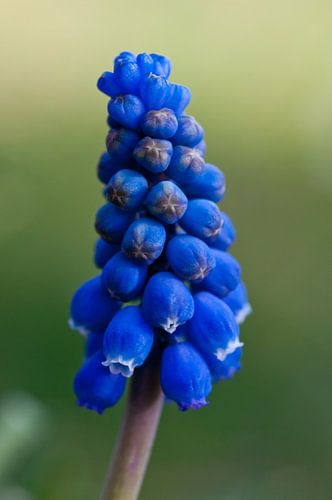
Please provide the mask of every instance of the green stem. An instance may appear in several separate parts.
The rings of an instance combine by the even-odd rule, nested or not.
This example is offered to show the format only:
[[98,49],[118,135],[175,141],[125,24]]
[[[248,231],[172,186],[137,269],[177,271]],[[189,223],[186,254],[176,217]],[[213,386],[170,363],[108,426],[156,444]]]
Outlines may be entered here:
[[163,397],[160,386],[159,377],[159,364],[155,363],[136,370],[133,376],[123,420],[101,496],[101,500],[136,500],[139,494],[155,437],[158,426],[163,405]]

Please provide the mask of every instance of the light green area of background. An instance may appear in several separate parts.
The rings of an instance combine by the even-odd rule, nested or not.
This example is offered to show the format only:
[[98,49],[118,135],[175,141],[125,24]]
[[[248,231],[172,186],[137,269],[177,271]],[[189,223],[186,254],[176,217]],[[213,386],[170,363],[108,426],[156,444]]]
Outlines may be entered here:
[[113,57],[122,50],[161,52],[172,58],[174,80],[191,86],[193,99],[190,110],[205,127],[208,147],[207,159],[219,165],[226,174],[228,191],[223,207],[231,214],[239,234],[234,254],[240,259],[255,313],[243,328],[245,351],[243,371],[233,380],[214,388],[210,406],[196,413],[179,414],[174,406],[166,407],[141,500],[284,500],[329,499],[331,495],[331,320],[329,259],[331,252],[332,126],[331,2],[322,0],[274,0],[150,1],[132,2],[60,0],[2,1],[1,18],[0,233],[1,265],[0,300],[1,307],[0,390],[5,399],[18,390],[31,394],[13,405],[4,399],[0,406],[0,432],[7,432],[8,410],[29,415],[24,433],[15,432],[25,451],[13,440],[10,466],[0,473],[3,491],[1,499],[84,500],[96,499],[124,404],[100,417],[75,407],[70,381],[81,360],[82,340],[66,327],[69,299],[76,286],[94,273],[91,257],[94,238],[93,226],[94,212],[101,203],[101,187],[94,176],[96,159],[104,147],[106,98],[94,86],[100,72],[111,68]]

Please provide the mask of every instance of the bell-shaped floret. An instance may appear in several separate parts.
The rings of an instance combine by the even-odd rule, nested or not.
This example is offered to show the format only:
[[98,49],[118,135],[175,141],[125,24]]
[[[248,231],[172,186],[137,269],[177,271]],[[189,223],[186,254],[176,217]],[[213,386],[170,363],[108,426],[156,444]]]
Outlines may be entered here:
[[162,76],[167,79],[170,75],[172,66],[171,63],[170,59],[165,56],[156,54],[152,53],[154,54],[150,54],[154,64],[153,68],[153,72],[154,74]]
[[115,205],[122,209],[134,211],[140,207],[148,191],[148,182],[143,175],[135,171],[128,169],[122,169],[113,176],[106,187],[105,192],[107,199]]
[[102,365],[104,357],[100,350],[84,361],[76,376],[74,382],[74,391],[77,397],[77,401],[78,405],[94,411],[100,414],[106,409],[113,406],[119,401],[123,394],[125,387],[126,379],[120,375],[113,375],[109,373],[109,370]]
[[89,280],[79,287],[72,298],[71,307],[71,317],[69,323],[71,328],[76,329],[84,334],[95,331],[99,332],[103,332],[114,315],[118,310],[120,306],[119,302],[112,299],[108,293],[103,289],[100,276],[98,276]]
[[147,73],[154,72],[154,60],[150,54],[145,53],[141,53],[137,56],[136,60],[139,67],[141,71],[142,76],[143,75]]
[[208,243],[212,241],[217,237],[221,230],[223,222],[220,210],[214,202],[204,199],[192,199],[194,200],[189,200],[187,209],[180,222],[179,223],[182,228],[187,232],[199,238]]
[[134,131],[123,128],[118,128],[116,129],[112,128],[109,132],[106,139],[106,144],[110,157],[113,161],[113,163],[119,165],[126,163],[130,163],[132,160],[132,154],[134,149],[140,138],[139,134]]
[[208,275],[215,265],[215,259],[213,255],[213,251],[201,240],[195,237],[188,235],[177,235],[170,240],[167,246],[166,253],[168,261],[174,273],[182,279],[192,281],[201,281]]
[[129,51],[121,51],[119,55],[114,58],[114,69],[116,69],[118,65],[126,61],[131,61],[135,62],[136,60],[136,58],[135,54]]
[[201,152],[197,149],[184,146],[175,146],[173,149],[173,153],[170,164],[166,173],[169,177],[181,185],[185,185],[192,182],[193,180],[203,172],[204,166],[204,160]]
[[225,252],[210,248],[210,250],[215,260],[216,265],[212,271],[197,285],[200,290],[205,290],[213,294],[222,299],[226,296],[239,285],[241,278],[241,267],[237,260],[231,255]]
[[162,356],[161,371],[161,385],[166,398],[176,401],[181,411],[185,411],[191,408],[198,409],[208,404],[206,398],[212,390],[210,370],[203,358],[197,350],[188,342],[172,344],[165,349]]
[[121,243],[123,236],[133,219],[133,215],[131,212],[127,212],[120,209],[111,203],[107,203],[109,204],[104,205],[97,211],[95,223],[95,228],[98,234],[106,241],[110,243]]
[[143,262],[150,264],[160,256],[164,247],[166,239],[166,230],[162,224],[150,218],[142,218],[132,223],[127,230],[122,241],[122,250],[128,258]]
[[167,139],[171,138],[175,133],[178,127],[178,122],[176,117],[174,113],[171,109],[163,108],[159,110],[152,110],[147,112],[144,116],[141,123],[141,128],[144,134],[152,138]]
[[104,93],[110,97],[113,97],[121,92],[120,88],[117,82],[116,81],[114,73],[110,72],[104,72],[98,80],[97,83],[97,87],[100,91]]
[[104,152],[100,157],[99,161],[97,165],[97,177],[102,183],[107,184],[113,175],[121,169],[121,164],[116,160],[111,157],[108,152]]
[[231,220],[229,216],[225,212],[221,212],[221,216],[223,221],[223,224],[221,230],[216,239],[210,242],[211,246],[218,249],[222,251],[227,251],[231,246],[234,242],[236,238],[236,232]]
[[114,96],[110,101],[108,105],[108,112],[112,119],[113,119],[124,127],[131,129],[135,129],[139,128],[140,121],[145,113],[145,108],[142,100],[138,97],[132,94],[121,94]]
[[95,244],[95,248],[94,259],[95,265],[99,268],[103,268],[105,265],[120,249],[119,245],[114,244],[106,242],[102,238],[98,238]]
[[189,320],[194,315],[194,303],[193,298],[189,290],[182,281],[179,280],[174,274],[167,272],[161,272],[152,276],[148,282],[143,293],[142,306],[144,316],[148,322],[152,325],[163,329],[170,333],[174,332],[178,326]]
[[204,198],[216,202],[218,202],[222,200],[224,196],[226,188],[225,181],[225,177],[223,173],[215,166],[211,164],[206,164],[201,174],[195,178],[192,182],[188,184],[183,186],[183,189],[188,198]]
[[225,297],[223,299],[225,303],[229,306],[235,316],[238,323],[239,324],[243,323],[248,315],[252,313],[252,308],[249,302],[248,297],[247,290],[243,282],[242,282],[232,291]]
[[161,181],[151,188],[145,200],[145,204],[149,212],[164,223],[171,224],[175,223],[182,218],[187,208],[188,201],[182,190],[172,181]]
[[173,145],[181,145],[191,147],[195,146],[203,139],[204,135],[204,131],[202,127],[196,120],[193,116],[187,115],[181,115],[178,120],[178,128],[176,133],[172,139]]
[[109,325],[104,336],[104,345],[103,349],[106,360],[103,364],[108,367],[111,373],[115,374],[121,374],[126,377],[130,377],[137,366],[141,366],[145,361],[151,351],[154,336],[153,329],[145,320],[139,306],[127,306],[117,313]]
[[233,351],[233,352],[227,355],[225,359],[221,360],[217,359],[214,355],[204,354],[204,358],[208,365],[214,382],[217,382],[221,380],[225,380],[229,379],[233,377],[235,373],[241,369],[242,344]]
[[180,116],[188,105],[191,99],[191,92],[189,88],[185,86],[175,83],[171,83],[169,86],[168,93],[167,97],[165,101],[164,106],[173,110],[177,116]]
[[157,110],[162,108],[164,104],[168,94],[169,88],[169,84],[166,78],[157,75],[152,73],[148,73],[142,77],[140,84],[140,95],[143,102],[145,106],[146,110]]
[[141,70],[136,61],[128,58],[123,58],[117,61],[114,72],[115,80],[121,90],[122,91],[118,93],[134,94],[136,93],[141,77]]
[[188,322],[189,339],[201,352],[213,355],[221,361],[243,344],[239,341],[239,328],[234,315],[228,306],[222,300],[207,292],[200,292],[194,295],[195,312],[193,318]]
[[102,272],[102,283],[105,290],[109,293],[112,298],[124,301],[129,301],[139,296],[143,289],[147,275],[147,265],[143,263],[134,261],[128,258],[120,251],[111,258],[105,266]]
[[171,160],[173,149],[172,143],[166,140],[158,139],[154,139],[150,137],[145,137],[139,141],[134,150],[133,155],[137,163],[149,171],[155,173],[162,172],[166,170]]

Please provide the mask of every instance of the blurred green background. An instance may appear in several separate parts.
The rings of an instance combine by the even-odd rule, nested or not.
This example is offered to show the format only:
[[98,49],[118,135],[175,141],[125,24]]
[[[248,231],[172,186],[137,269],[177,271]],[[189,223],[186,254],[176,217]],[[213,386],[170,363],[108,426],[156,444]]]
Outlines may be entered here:
[[82,338],[67,329],[68,304],[75,287],[95,273],[92,263],[94,213],[102,200],[95,174],[95,163],[104,146],[106,97],[96,91],[95,82],[101,72],[111,69],[113,57],[121,50],[161,52],[173,59],[173,80],[191,86],[193,98],[189,111],[205,126],[208,147],[207,159],[223,168],[227,178],[227,196],[222,205],[231,214],[239,234],[233,253],[241,260],[254,312],[243,328],[245,351],[243,371],[233,380],[215,387],[208,409],[180,415],[174,406],[166,406],[143,490],[141,500],[266,500],[328,499],[332,496],[331,362],[330,277],[332,181],[332,127],[331,2],[327,0],[269,0],[155,1],[128,2],[71,0],[2,0],[1,28],[0,241],[1,254],[0,445],[0,498],[8,500],[96,500],[123,410],[123,403],[101,417],[76,407],[70,383],[82,357]]

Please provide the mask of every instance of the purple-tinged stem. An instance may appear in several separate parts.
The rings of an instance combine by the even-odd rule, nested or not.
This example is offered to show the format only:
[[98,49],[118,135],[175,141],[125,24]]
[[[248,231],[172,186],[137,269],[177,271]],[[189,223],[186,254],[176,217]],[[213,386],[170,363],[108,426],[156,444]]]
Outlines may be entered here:
[[155,437],[159,422],[164,400],[159,381],[159,363],[155,363],[136,370],[132,378],[126,408],[116,444],[101,496],[101,500],[136,500],[139,494]]

